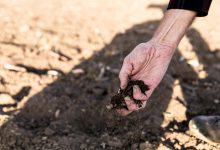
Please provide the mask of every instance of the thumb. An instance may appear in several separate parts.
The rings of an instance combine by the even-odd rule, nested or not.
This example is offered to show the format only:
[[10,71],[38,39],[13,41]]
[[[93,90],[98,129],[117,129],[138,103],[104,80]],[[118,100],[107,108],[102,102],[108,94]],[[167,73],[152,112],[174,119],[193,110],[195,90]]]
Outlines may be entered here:
[[133,88],[133,97],[137,100],[143,100],[141,101],[147,100],[147,98],[146,94],[141,92],[141,90],[138,85],[134,85]]
[[128,61],[127,60],[126,58],[125,58],[121,69],[119,75],[120,83],[120,87],[123,89],[125,89],[129,80],[130,75],[131,77],[132,68],[133,70],[132,64]]

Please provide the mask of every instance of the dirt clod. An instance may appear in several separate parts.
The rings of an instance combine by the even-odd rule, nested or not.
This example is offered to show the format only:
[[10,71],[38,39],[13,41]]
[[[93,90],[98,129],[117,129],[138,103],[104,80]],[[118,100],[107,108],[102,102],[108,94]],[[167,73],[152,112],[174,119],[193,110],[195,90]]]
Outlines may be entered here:
[[126,104],[125,101],[125,97],[129,96],[134,102],[135,103],[137,104],[139,108],[142,106],[142,102],[141,101],[134,98],[133,95],[133,86],[135,85],[139,86],[139,87],[141,91],[141,92],[145,94],[145,92],[149,90],[149,86],[144,83],[144,82],[140,80],[135,80],[137,81],[129,81],[128,85],[127,86],[124,90],[122,89],[119,90],[118,94],[114,95],[111,100],[112,109],[128,109]]

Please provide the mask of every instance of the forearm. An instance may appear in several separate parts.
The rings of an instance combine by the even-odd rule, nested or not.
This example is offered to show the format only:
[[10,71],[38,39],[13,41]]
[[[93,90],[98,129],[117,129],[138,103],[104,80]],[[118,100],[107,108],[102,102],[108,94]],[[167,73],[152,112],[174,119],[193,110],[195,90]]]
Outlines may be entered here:
[[169,43],[175,46],[177,46],[181,40],[187,30],[192,23],[194,19],[196,16],[196,12],[194,11],[179,9],[169,9],[165,14],[160,24],[153,37],[153,40],[157,42],[162,42]]

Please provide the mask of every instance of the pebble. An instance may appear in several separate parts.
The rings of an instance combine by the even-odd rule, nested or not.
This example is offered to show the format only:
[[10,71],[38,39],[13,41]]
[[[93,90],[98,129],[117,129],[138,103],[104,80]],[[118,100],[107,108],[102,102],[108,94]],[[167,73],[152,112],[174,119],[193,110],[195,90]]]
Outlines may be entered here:
[[12,71],[21,72],[26,72],[26,69],[22,67],[13,65],[14,64],[4,64],[4,69]]
[[187,63],[194,67],[198,67],[200,65],[198,60],[194,59],[195,60],[189,60]]
[[181,56],[178,61],[180,62],[180,63],[185,61],[185,58],[182,56]]
[[100,144],[103,149],[107,148],[106,147],[106,143],[103,142]]
[[82,74],[86,73],[85,72],[84,70],[80,68],[75,68],[77,69],[73,69],[72,72],[72,73],[77,75]]
[[43,141],[48,139],[47,138],[45,135],[43,138],[42,136],[42,139]]
[[198,74],[200,79],[204,79],[209,75],[205,72],[207,71],[200,71],[199,74]]
[[60,114],[60,110],[58,108],[55,113],[55,118],[58,118]]
[[46,73],[49,75],[55,76],[59,76],[60,74],[58,71],[54,70],[50,70]]
[[6,94],[0,94],[0,105],[14,104],[17,102],[10,96],[11,95]]
[[217,104],[219,104],[219,99],[214,99],[214,103]]
[[179,85],[180,84],[180,80],[178,79],[177,81],[177,78],[174,82],[174,85]]

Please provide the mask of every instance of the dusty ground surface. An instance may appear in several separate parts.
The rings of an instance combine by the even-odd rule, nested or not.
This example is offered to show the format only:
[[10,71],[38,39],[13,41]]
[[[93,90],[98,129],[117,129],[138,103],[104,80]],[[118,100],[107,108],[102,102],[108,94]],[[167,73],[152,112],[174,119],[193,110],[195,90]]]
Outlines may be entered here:
[[122,1],[114,0],[110,1],[106,0],[98,1],[64,0],[0,0],[0,7],[0,121],[0,150],[14,150],[52,150],[59,149],[63,150],[88,149],[142,149],[163,149],[220,149],[220,145],[210,145],[190,135],[188,128],[188,122],[192,117],[203,114],[208,115],[220,115],[220,37],[220,20],[218,19],[220,12],[218,8],[220,1],[214,1],[209,16],[205,18],[197,19],[179,46],[169,69],[164,79],[151,98],[146,108],[127,117],[119,117],[106,110],[106,106],[110,101],[111,96],[118,90],[118,74],[124,56],[139,43],[149,40],[157,26],[165,10],[167,1],[157,0],[141,0],[137,1],[129,0]]

